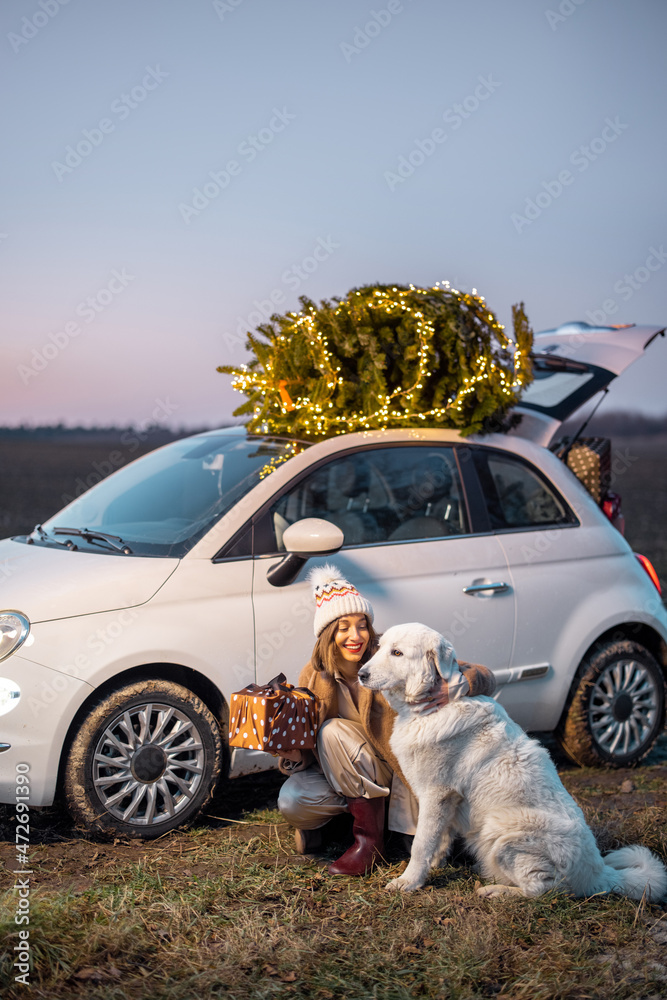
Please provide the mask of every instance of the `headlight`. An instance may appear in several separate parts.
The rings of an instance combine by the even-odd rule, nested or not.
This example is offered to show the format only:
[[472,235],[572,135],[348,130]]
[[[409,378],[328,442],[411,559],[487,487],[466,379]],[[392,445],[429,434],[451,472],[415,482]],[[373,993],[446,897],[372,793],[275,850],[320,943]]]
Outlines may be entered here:
[[28,637],[30,632],[30,623],[27,617],[18,611],[5,611],[0,613],[0,661],[4,660],[20,647]]
[[6,714],[18,705],[21,696],[20,687],[13,681],[7,678],[0,677],[0,716]]

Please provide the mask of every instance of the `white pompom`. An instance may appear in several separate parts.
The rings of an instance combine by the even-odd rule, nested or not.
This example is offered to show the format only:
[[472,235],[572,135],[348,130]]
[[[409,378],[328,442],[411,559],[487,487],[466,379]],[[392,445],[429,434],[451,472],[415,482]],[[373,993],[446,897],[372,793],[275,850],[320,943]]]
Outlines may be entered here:
[[327,564],[322,567],[316,567],[311,570],[307,577],[308,580],[312,585],[314,589],[320,588],[336,581],[343,581],[344,577],[339,568],[333,565]]

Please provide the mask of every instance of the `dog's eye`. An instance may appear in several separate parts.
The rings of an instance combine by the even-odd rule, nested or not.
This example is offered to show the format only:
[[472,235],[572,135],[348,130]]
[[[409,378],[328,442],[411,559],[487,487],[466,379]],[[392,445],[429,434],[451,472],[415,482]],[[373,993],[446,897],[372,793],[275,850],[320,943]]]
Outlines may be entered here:
[[391,655],[395,656],[399,656],[399,657],[403,655],[401,651],[397,649],[392,649],[391,654]]

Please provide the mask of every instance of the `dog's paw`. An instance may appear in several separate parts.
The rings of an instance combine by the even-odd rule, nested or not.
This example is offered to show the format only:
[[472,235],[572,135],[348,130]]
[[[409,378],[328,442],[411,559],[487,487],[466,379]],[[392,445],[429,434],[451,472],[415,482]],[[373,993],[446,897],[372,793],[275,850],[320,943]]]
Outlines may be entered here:
[[389,881],[385,886],[385,890],[390,891],[412,892],[422,887],[423,883],[418,880],[415,880],[407,878],[403,875]]
[[510,895],[523,895],[522,891],[517,887],[498,884],[491,884],[484,886],[480,886],[475,890],[477,895],[483,898],[495,898]]

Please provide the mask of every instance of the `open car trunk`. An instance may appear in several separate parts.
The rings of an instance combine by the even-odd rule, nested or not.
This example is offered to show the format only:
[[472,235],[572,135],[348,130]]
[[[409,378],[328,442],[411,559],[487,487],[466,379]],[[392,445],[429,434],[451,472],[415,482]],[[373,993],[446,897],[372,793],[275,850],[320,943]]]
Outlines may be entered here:
[[571,322],[552,330],[543,331],[535,335],[532,354],[535,379],[524,392],[514,412],[523,416],[521,422],[510,432],[547,447],[564,421],[639,358],[654,339],[665,332],[665,327],[632,325],[604,327],[593,327],[584,322]]

